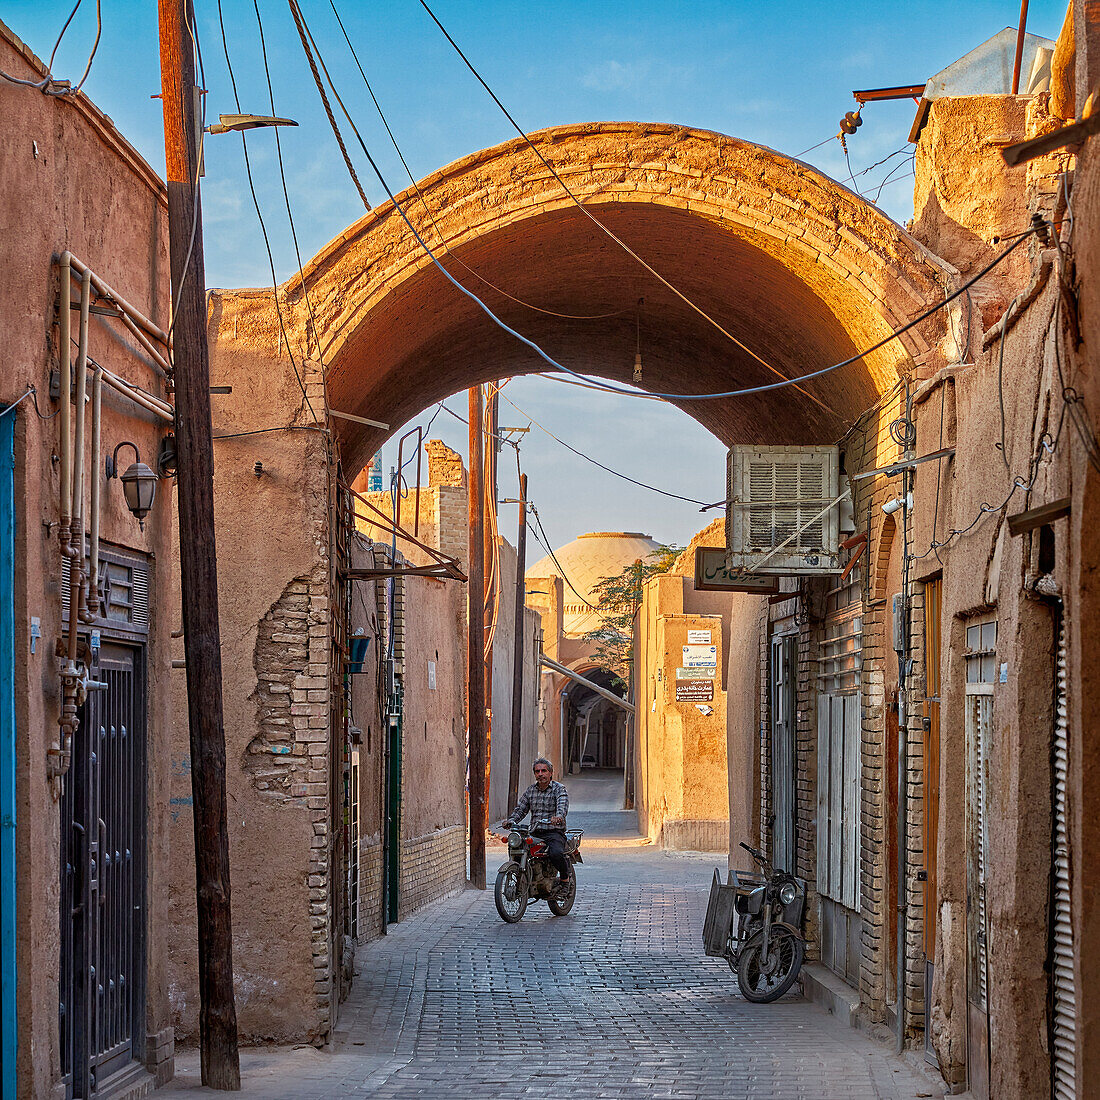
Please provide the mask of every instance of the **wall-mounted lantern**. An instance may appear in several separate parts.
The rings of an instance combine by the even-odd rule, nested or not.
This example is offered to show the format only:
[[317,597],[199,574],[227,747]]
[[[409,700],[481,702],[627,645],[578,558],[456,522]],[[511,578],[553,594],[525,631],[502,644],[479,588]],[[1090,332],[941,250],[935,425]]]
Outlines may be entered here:
[[[116,446],[113,453],[106,460],[106,476],[108,480],[120,476],[127,507],[138,520],[140,529],[144,531],[144,519],[151,509],[155,498],[157,479],[156,473],[141,461],[140,454],[136,445],[130,441],[123,441]],[[119,476],[117,456],[120,449],[127,446],[133,449],[136,460]]]

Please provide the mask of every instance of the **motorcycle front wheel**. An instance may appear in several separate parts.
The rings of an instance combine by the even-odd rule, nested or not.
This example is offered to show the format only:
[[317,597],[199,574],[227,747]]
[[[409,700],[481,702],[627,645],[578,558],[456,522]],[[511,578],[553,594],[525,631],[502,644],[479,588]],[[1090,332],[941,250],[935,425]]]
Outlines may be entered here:
[[552,913],[557,916],[564,916],[570,911],[574,903],[576,895],[576,878],[575,869],[571,864],[568,887],[562,890],[560,895],[552,895],[548,900],[548,905]]
[[771,928],[766,951],[764,936],[762,932],[749,941],[740,952],[737,963],[737,975],[740,991],[749,1002],[762,1003],[774,1001],[789,990],[798,976],[804,955],[804,942],[789,929],[779,926]]
[[518,865],[513,863],[499,871],[495,882],[494,898],[497,911],[501,918],[508,923],[515,923],[521,920],[527,907],[528,897],[528,888],[526,878]]

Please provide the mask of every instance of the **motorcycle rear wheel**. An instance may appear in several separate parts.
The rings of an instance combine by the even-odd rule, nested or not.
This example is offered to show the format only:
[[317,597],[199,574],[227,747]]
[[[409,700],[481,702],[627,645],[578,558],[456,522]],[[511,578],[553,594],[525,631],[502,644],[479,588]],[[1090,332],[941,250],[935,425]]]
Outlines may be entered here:
[[576,896],[576,878],[575,869],[571,864],[569,876],[569,884],[567,890],[563,890],[560,897],[551,896],[548,900],[548,905],[552,913],[557,916],[564,916],[572,909]]
[[776,1000],[789,990],[798,976],[804,957],[804,942],[789,929],[780,926],[771,928],[769,936],[770,951],[765,955],[763,932],[750,940],[741,951],[737,961],[737,974],[739,989],[746,1000],[756,1003],[766,1003]]
[[522,919],[528,903],[528,884],[525,876],[518,865],[513,863],[499,871],[495,882],[494,897],[496,908],[500,917],[508,923],[516,923]]

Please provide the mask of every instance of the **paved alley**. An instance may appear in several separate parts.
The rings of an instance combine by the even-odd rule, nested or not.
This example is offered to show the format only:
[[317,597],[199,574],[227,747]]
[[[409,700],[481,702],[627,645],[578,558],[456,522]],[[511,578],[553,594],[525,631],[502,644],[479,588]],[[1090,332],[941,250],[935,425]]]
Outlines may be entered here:
[[[284,1098],[344,1097],[569,1098],[625,1097],[898,1100],[941,1095],[924,1077],[867,1035],[842,1026],[818,1008],[793,996],[771,1006],[745,1003],[726,964],[700,954],[700,931],[713,855],[659,851],[632,840],[631,815],[603,810],[572,815],[570,823],[604,835],[586,847],[577,905],[570,916],[556,919],[539,903],[515,926],[498,920],[490,892],[465,891],[392,928],[389,935],[360,949],[354,991],[344,1004],[331,1053],[310,1049],[245,1052],[242,1061],[245,1097]],[[176,1082],[163,1095],[196,1095],[197,1059],[184,1053]],[[489,882],[503,856],[503,848],[490,850]]]

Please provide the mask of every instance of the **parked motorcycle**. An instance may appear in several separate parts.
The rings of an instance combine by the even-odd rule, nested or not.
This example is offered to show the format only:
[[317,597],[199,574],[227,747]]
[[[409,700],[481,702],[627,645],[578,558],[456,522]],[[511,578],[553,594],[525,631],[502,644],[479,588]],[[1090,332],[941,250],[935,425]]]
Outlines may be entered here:
[[552,828],[549,821],[535,821],[530,828],[513,824],[506,837],[500,836],[508,845],[508,861],[498,869],[494,894],[495,904],[500,917],[508,923],[520,922],[530,900],[546,900],[553,915],[562,916],[571,911],[576,895],[576,877],[574,865],[583,861],[579,847],[584,830],[566,830],[565,852],[570,861],[569,883],[559,887],[557,870],[545,859],[547,844],[535,834],[538,830]]
[[718,871],[714,873],[703,934],[704,950],[707,955],[725,958],[736,975],[741,993],[749,1001],[760,1003],[774,1001],[788,991],[797,979],[804,957],[805,942],[800,930],[805,900],[805,884],[788,873],[773,869],[762,852],[742,842],[740,846],[748,851],[760,868],[760,872],[741,872],[730,870],[726,883],[721,883]]

